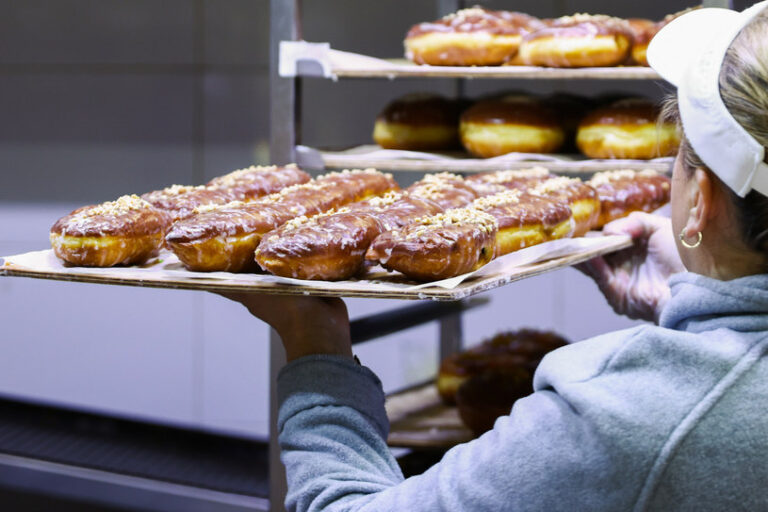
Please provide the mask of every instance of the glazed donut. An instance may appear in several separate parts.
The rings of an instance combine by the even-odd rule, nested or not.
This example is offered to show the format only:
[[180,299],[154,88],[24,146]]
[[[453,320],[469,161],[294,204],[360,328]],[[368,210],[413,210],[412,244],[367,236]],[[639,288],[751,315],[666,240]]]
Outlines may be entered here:
[[618,18],[601,15],[577,14],[558,18],[545,27],[525,35],[519,49],[519,59],[527,65],[568,68],[614,66],[623,63],[628,57],[633,38],[631,28],[627,22]]
[[632,18],[627,20],[633,35],[633,42],[631,50],[631,64],[643,66],[648,66],[648,62],[646,56],[648,45],[650,41],[660,29],[659,24],[647,19],[639,18]]
[[439,394],[446,403],[454,403],[459,389],[470,377],[491,373],[498,373],[521,376],[528,382],[529,388],[525,395],[532,393],[532,376],[541,359],[550,351],[568,344],[566,340],[554,333],[528,329],[522,329],[517,331],[500,333],[472,348],[445,358],[440,365],[436,382]]
[[474,189],[462,176],[450,173],[426,174],[423,179],[408,187],[407,191],[410,195],[419,197],[426,198],[436,203],[445,210],[464,207],[480,196]]
[[389,149],[423,151],[449,150],[459,148],[458,124],[461,107],[459,102],[449,100],[438,95],[423,93],[416,93],[407,95],[392,102],[379,114],[375,122],[373,134],[373,140],[383,148]]
[[389,231],[377,237],[366,252],[366,259],[380,263],[385,269],[398,271],[409,278],[421,281],[440,280],[473,271],[488,263],[494,256],[497,222],[492,216],[473,208],[456,208],[441,214],[422,218],[400,229]]
[[483,172],[467,177],[465,183],[471,188],[481,197],[495,194],[512,189],[525,190],[538,184],[550,178],[554,177],[547,169],[540,167],[534,167],[529,169],[494,171]]
[[198,271],[224,271],[237,272],[258,269],[254,259],[254,252],[264,234],[276,228],[295,217],[310,216],[360,200],[399,188],[390,174],[383,174],[372,169],[328,173],[310,182],[286,188],[280,192],[248,203],[235,202],[222,206],[201,207],[195,215],[175,223],[166,237],[166,243],[188,269]]
[[476,270],[496,257],[552,239],[569,236],[573,229],[573,222],[570,208],[562,201],[536,196],[517,190],[508,190],[501,193],[477,199],[467,207],[449,210],[444,214],[422,218],[400,229],[387,232],[376,238],[366,254],[366,259],[379,262],[384,268],[398,271],[410,278],[425,281],[448,278]]
[[598,195],[601,205],[601,211],[596,228],[600,228],[608,222],[625,216],[634,211],[652,212],[670,201],[671,184],[669,177],[652,170],[637,171],[631,170],[619,170],[598,173],[587,183],[597,190]]
[[567,203],[561,200],[531,194],[518,190],[510,190],[498,194],[477,199],[468,207],[491,215],[496,221],[498,226],[494,251],[496,257],[547,241],[570,236],[574,228],[572,213]]
[[536,99],[516,96],[511,96],[500,99],[481,101],[464,111],[460,119],[460,135],[462,144],[473,155],[483,158],[494,157],[512,152],[549,153],[557,151],[563,144],[565,134],[555,114]]
[[139,264],[158,254],[163,244],[163,238],[170,223],[170,216],[135,195],[121,197],[115,201],[80,208],[55,222],[50,231],[50,241],[55,254],[65,262],[72,265],[98,267]]
[[648,159],[675,154],[680,142],[677,126],[670,122],[657,123],[659,109],[652,101],[638,98],[617,101],[608,106],[596,109],[585,117],[580,124],[577,134],[576,143],[581,152],[590,158],[603,159],[617,158],[630,159]]
[[573,232],[571,236],[576,237],[582,236],[598,225],[601,205],[597,191],[591,186],[577,178],[557,177],[543,182],[527,191],[531,194],[565,202],[571,209],[573,216]]
[[503,64],[517,53],[523,35],[543,25],[536,18],[520,13],[505,11],[490,11],[478,6],[458,11],[433,22],[427,22],[414,25],[407,34],[404,42],[406,57],[417,64],[426,64],[440,66],[491,66]]
[[332,211],[309,218],[299,217],[266,234],[256,250],[255,258],[261,268],[276,275],[301,279],[334,280],[348,279],[360,273],[364,267],[366,251],[374,239],[383,232],[399,228],[420,217],[434,215],[444,210],[434,202],[399,192],[395,192],[354,204],[336,211]]
[[255,252],[255,260],[262,269],[275,275],[300,279],[331,280],[347,279],[359,273],[363,267],[365,251],[370,243],[381,231],[381,224],[375,215],[366,211],[350,211],[348,207],[340,210],[323,213],[310,218],[303,216],[292,220],[265,235]]
[[234,171],[226,175],[215,178],[203,186],[190,186],[174,185],[165,189],[144,194],[142,198],[156,207],[169,213],[175,221],[189,217],[199,207],[209,205],[222,205],[234,201],[248,201],[258,197],[277,192],[288,186],[309,182],[310,176],[293,164],[282,167],[274,166],[252,166],[248,168]]
[[198,207],[209,205],[222,205],[236,200],[236,195],[233,191],[202,185],[196,186],[173,185],[164,189],[143,194],[141,197],[155,207],[168,213],[174,222],[191,216]]
[[278,192],[283,189],[290,186],[309,182],[312,177],[301,169],[295,164],[289,164],[284,166],[254,166],[234,171],[222,176],[212,179],[207,186],[232,191],[235,195],[235,200],[246,201]]
[[483,372],[479,375],[469,377],[463,380],[461,385],[455,393],[455,399],[456,409],[463,424],[472,431],[475,436],[479,436],[492,429],[494,424],[498,418],[510,414],[512,407],[517,400],[531,394],[533,390],[533,376],[526,368],[525,361],[521,358],[518,366],[511,366],[503,370]]
[[402,193],[397,192],[351,204],[339,211],[313,217],[296,219],[267,234],[256,251],[256,260],[261,268],[279,276],[303,279],[336,280],[347,279],[357,274],[364,268],[366,251],[377,236],[385,232],[399,229],[423,217],[443,213],[446,209],[465,206],[477,197],[466,185],[461,176],[447,173],[427,175]]

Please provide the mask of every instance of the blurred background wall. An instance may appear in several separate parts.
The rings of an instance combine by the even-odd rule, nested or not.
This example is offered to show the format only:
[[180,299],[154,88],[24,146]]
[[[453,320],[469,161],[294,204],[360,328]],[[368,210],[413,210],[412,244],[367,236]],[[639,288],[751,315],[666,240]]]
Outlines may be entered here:
[[[0,256],[48,248],[47,231],[55,220],[81,204],[108,201],[126,193],[141,193],[175,183],[198,184],[239,167],[268,163],[269,103],[269,1],[261,0],[0,0]],[[267,433],[267,329],[238,305],[202,292],[142,289],[5,278],[0,280],[0,395],[262,439]],[[490,293],[491,305],[465,315],[464,326],[468,345],[503,329],[526,326],[554,329],[575,340],[632,324],[614,315],[591,283],[572,268],[514,284]],[[347,146],[369,142],[374,117],[388,101],[407,92],[429,90],[450,94],[454,82],[442,80],[346,81],[305,80],[302,142],[318,146]],[[329,42],[336,48],[383,57],[401,56],[403,35],[411,24],[436,17],[436,1],[313,0],[304,2],[304,38]],[[436,369],[436,326],[428,325],[358,347],[359,358],[380,374],[387,390],[430,377]],[[650,0],[646,2],[500,0],[481,2],[489,7],[519,10],[544,17],[581,12],[602,12],[621,16],[659,18],[690,5],[689,1]],[[664,93],[659,84],[642,82],[542,82],[478,80],[466,84],[470,97],[495,90],[520,89],[546,93],[557,90],[589,94],[619,90],[659,97]],[[399,306],[395,301],[357,300],[348,302],[353,317]]]

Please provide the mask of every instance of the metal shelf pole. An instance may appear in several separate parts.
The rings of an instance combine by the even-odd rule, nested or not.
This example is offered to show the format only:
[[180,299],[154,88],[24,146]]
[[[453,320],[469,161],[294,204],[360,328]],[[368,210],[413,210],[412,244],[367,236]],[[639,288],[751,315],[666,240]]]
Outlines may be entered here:
[[[436,0],[436,4],[437,16],[438,18],[457,11],[465,7],[465,0]],[[459,99],[465,97],[465,83],[464,79],[458,78],[454,80],[453,89],[453,94],[454,98]]]
[[702,7],[706,8],[711,7],[716,7],[733,9],[733,0],[702,0]]
[[296,40],[301,37],[300,22],[301,0],[270,0],[270,157],[271,163],[281,165],[294,162],[296,158],[295,148],[299,138],[300,90],[299,79],[281,78],[278,73],[279,59],[279,47],[280,41],[289,40]]
[[[301,0],[270,0],[270,161],[274,164],[286,164],[296,161],[295,148],[298,142],[299,124],[299,79],[281,78],[278,74],[280,41],[300,39],[300,16]],[[278,371],[285,363],[285,355],[281,340],[275,330],[270,328],[270,351],[269,384],[270,388],[269,475],[269,512],[283,511],[287,488],[285,469],[280,460],[277,424],[278,403],[275,383]]]
[[269,380],[269,469],[269,512],[283,511],[287,487],[285,469],[280,459],[280,450],[278,440],[278,430],[277,426],[278,408],[276,379],[279,371],[285,364],[286,356],[280,337],[274,329],[270,328],[269,347],[270,353]]

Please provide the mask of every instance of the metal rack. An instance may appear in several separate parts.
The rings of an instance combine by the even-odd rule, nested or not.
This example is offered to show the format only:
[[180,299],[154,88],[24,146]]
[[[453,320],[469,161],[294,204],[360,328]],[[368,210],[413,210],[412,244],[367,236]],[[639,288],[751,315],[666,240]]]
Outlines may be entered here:
[[[391,61],[392,68],[367,73],[336,68],[327,73],[317,62],[303,61],[296,62],[296,73],[290,77],[280,77],[280,44],[284,41],[298,41],[302,39],[301,20],[301,0],[270,0],[271,15],[270,38],[270,128],[270,155],[273,163],[282,164],[297,161],[297,148],[300,144],[302,76],[324,76],[331,79],[366,77],[393,78],[399,76],[432,76],[455,80],[455,91],[459,96],[463,91],[463,79],[468,72],[459,68],[426,71],[415,66],[404,68],[401,61]],[[353,342],[359,342],[432,321],[440,322],[440,358],[457,351],[462,346],[461,312],[478,303],[461,304],[432,304],[411,306],[353,323]],[[549,70],[539,69],[503,70],[499,69],[471,72],[478,78],[500,78],[539,79],[543,78],[572,79],[658,79],[658,74],[647,68],[602,68],[594,70]],[[282,510],[286,487],[284,468],[279,459],[279,449],[276,436],[277,404],[275,386],[270,387],[270,441],[269,445],[270,511]],[[270,378],[273,384],[279,369],[285,364],[285,354],[277,332],[270,331]],[[464,5],[463,0],[435,0],[437,16],[456,11]],[[732,0],[704,0],[704,6],[730,7]]]
[[[288,79],[279,77],[279,51],[281,41],[295,41],[301,39],[301,0],[270,0],[270,156],[273,163],[284,164],[296,161],[296,147],[299,142],[301,122],[301,82],[299,78]],[[456,303],[430,303],[411,306],[352,322],[352,343],[357,343],[433,321],[439,322],[439,358],[458,351],[462,345],[461,313],[467,309],[480,305],[485,301],[474,300]],[[280,460],[277,439],[277,414],[278,410],[276,386],[270,385],[269,489],[269,511],[282,511],[287,487],[284,468]],[[274,384],[278,371],[285,363],[285,354],[279,335],[271,328],[270,333],[270,382]],[[457,10],[462,0],[437,0],[438,13],[442,14]]]

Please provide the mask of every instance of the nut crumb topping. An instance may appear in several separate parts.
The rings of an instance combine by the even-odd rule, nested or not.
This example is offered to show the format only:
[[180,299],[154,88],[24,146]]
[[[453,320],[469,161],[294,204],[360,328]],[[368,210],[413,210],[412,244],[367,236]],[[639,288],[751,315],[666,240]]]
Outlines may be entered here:
[[606,171],[597,173],[587,182],[594,187],[607,184],[613,181],[628,179],[634,179],[636,176],[649,177],[659,176],[657,172],[651,169],[646,169],[641,171],[637,171],[628,169],[620,169],[622,170]]
[[542,167],[533,167],[533,168],[514,170],[508,170],[498,171],[482,177],[482,181],[489,183],[502,183],[523,178],[543,178],[549,176],[549,170]]
[[470,208],[473,208],[481,210],[511,204],[516,204],[520,202],[520,197],[522,193],[520,190],[509,190],[493,195],[479,198],[472,202]]
[[287,222],[282,226],[282,230],[287,231],[296,229],[310,222],[310,217],[305,216],[307,215],[303,215],[292,219]]
[[557,177],[545,181],[539,184],[528,192],[534,195],[543,195],[562,190],[570,186],[581,182],[581,180],[577,178],[561,177]]
[[[424,228],[431,227],[442,227],[452,225],[458,226],[472,224],[487,232],[490,232],[497,228],[497,222],[494,217],[476,208],[469,207],[467,208],[457,208],[449,210],[443,213],[431,216],[423,217],[414,223]],[[416,233],[425,232],[417,228]]]
[[181,185],[175,184],[171,186],[163,189],[160,193],[167,196],[176,196],[180,195],[185,194],[194,190],[198,190],[207,188],[204,186],[195,186]]
[[[317,178],[319,180],[337,176],[343,176],[365,174],[380,174],[379,171],[373,168],[367,168],[365,169],[345,169],[341,171],[336,171],[330,172]],[[391,174],[385,174],[385,176],[391,177]]]
[[459,175],[447,172],[440,172],[442,173],[429,174],[425,175],[420,181],[424,183],[441,182],[453,180],[463,181],[463,177]]
[[245,168],[236,170],[215,179],[216,185],[220,187],[223,187],[235,185],[244,179],[255,179],[254,173],[260,173],[273,172],[279,168],[275,165],[269,166],[252,166]]
[[476,5],[471,7],[458,10],[454,13],[448,14],[442,18],[446,20],[451,20],[457,18],[465,18],[475,16],[484,16],[487,12],[486,10],[478,5]]
[[612,24],[619,24],[623,25],[627,22],[619,18],[601,14],[592,15],[587,13],[574,13],[576,14],[561,17],[556,19],[554,23],[556,25],[569,25],[583,23],[598,22]]
[[207,204],[198,206],[193,210],[193,214],[205,214],[214,211],[220,210],[226,208],[238,208],[247,204],[247,203],[240,201],[233,201],[223,204]]
[[342,207],[338,209],[333,208],[327,211],[311,216],[302,215],[294,218],[285,223],[280,229],[284,232],[294,230],[306,225],[313,224],[317,224],[319,220],[339,214],[347,213],[352,210],[348,207]]
[[72,217],[73,222],[80,221],[90,217],[99,216],[119,216],[134,211],[153,208],[151,204],[134,194],[122,196],[114,201],[106,202],[83,210]]
[[365,201],[374,208],[381,209],[387,207],[399,200],[405,195],[399,191],[390,191],[381,196],[376,196]]

